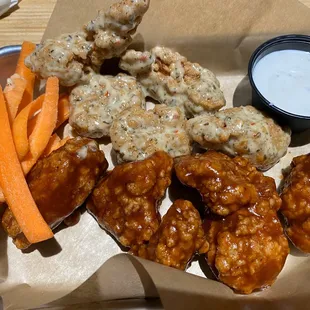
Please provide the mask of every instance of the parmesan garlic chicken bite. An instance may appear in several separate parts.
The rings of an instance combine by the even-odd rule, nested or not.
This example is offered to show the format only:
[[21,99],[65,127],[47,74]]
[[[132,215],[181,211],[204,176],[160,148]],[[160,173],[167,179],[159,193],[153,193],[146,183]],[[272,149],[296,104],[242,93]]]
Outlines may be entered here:
[[98,222],[100,226],[115,236],[123,246],[128,247],[137,244],[142,244],[150,239],[153,234],[157,231],[160,221],[160,215],[158,211],[158,205],[164,197],[166,190],[171,182],[171,174],[173,163],[172,159],[166,152],[157,152],[145,160],[121,165],[117,166],[105,176],[95,188],[87,203],[87,209],[95,218]]
[[119,67],[137,78],[142,85],[147,95],[161,103],[171,106],[176,106],[183,110],[188,118],[208,112],[217,111],[225,105],[225,99],[223,93],[220,88],[220,84],[215,75],[210,71],[202,67],[198,64],[189,62],[186,58],[168,48],[162,47],[155,47],[149,52],[141,52],[133,50],[128,50],[121,58]]
[[137,256],[179,269],[185,270],[195,254],[203,254],[207,252],[209,248],[202,226],[202,222],[199,213],[190,201],[182,200],[176,200],[164,216],[157,232],[152,236],[147,244],[136,245],[131,248],[131,253]]
[[128,109],[119,114],[117,119],[113,123],[110,130],[110,135],[113,149],[116,153],[118,163],[139,160],[143,160],[157,151],[164,151],[173,157],[190,154],[192,149],[190,140],[185,130],[185,124],[186,118],[179,108],[175,107],[168,107],[164,105],[156,105],[154,109],[147,111],[137,106]]
[[98,72],[104,60],[119,56],[125,51],[132,41],[132,37],[141,21],[149,6],[149,0],[123,0],[111,5],[107,12],[101,11],[96,19],[90,22],[81,30],[75,33],[62,35],[55,39],[49,39],[40,44],[32,54],[26,59],[25,64],[41,78],[45,79],[51,76],[57,76],[62,86],[72,86],[83,80],[85,72],[89,72],[90,68]]
[[267,170],[277,163],[286,153],[291,140],[289,129],[283,129],[272,119],[266,116],[261,112],[251,106],[244,106],[222,110],[214,114],[205,114],[188,120],[187,125],[187,131],[191,138],[203,148],[222,151],[227,154],[233,156],[242,156],[246,158],[256,167],[261,170]]
[[282,203],[281,211],[286,219],[286,234],[295,246],[304,252],[310,253],[310,154],[299,156],[294,158],[291,164],[291,170],[285,180],[281,195]]
[[145,109],[145,99],[141,88],[134,77],[123,74],[119,74],[115,77],[111,76],[104,76],[97,74],[90,74],[87,83],[76,86],[72,91],[70,97],[70,105],[71,103],[69,123],[79,135],[94,138],[100,138],[104,136],[109,136],[110,127],[114,119],[118,119],[118,114],[127,108],[135,106]]
[[239,157],[232,159],[226,155],[214,151],[210,151],[203,154],[197,154],[193,156],[187,156],[178,159],[175,166],[176,174],[182,183],[198,189],[206,205],[207,220],[205,222],[205,229],[210,248],[206,259],[219,280],[240,292],[248,294],[254,290],[263,288],[272,284],[283,267],[289,251],[288,243],[277,215],[279,209],[281,205],[281,200],[277,193],[274,180],[257,171],[246,159]]
[[[56,228],[60,223],[74,213],[75,210],[82,205],[93,189],[99,179],[109,166],[103,152],[99,150],[99,146],[95,141],[84,138],[75,138],[69,140],[66,144],[49,155],[39,160],[29,173],[27,177],[27,181],[29,188],[38,208],[44,219],[52,229]],[[30,244],[22,232],[17,222],[9,208],[7,208],[2,218],[2,225],[5,230],[19,249],[24,249],[30,246]]]

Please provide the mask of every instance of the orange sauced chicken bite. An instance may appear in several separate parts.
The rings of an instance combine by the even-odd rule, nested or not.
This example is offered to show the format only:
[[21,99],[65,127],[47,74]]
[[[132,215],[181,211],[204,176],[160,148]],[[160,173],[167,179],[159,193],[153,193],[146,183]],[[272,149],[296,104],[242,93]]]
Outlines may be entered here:
[[[91,192],[99,178],[106,170],[108,165],[103,152],[100,151],[96,142],[92,140],[84,138],[75,138],[69,140],[64,146],[53,152],[50,155],[39,160],[27,176],[27,182],[31,193],[43,218],[51,228],[56,228],[62,221],[73,213],[77,208],[83,204],[85,200]],[[27,248],[30,244],[24,236],[13,215],[9,208],[7,208],[2,218],[2,226],[13,239],[16,246],[21,249]]]
[[239,210],[225,218],[217,221],[206,221],[206,225],[207,239],[210,244],[210,250],[206,257],[208,263],[220,281],[237,291],[245,294],[249,294],[254,290],[259,289],[263,289],[273,284],[283,267],[289,252],[288,241],[283,233],[283,229],[275,211],[269,208],[268,203],[259,205],[248,208],[244,208]]
[[310,154],[299,156],[294,158],[291,164],[291,170],[285,181],[281,196],[283,203],[282,202],[281,212],[285,217],[287,222],[286,233],[287,235],[296,247],[305,252],[310,253]]
[[207,212],[213,212],[205,223],[207,239],[210,244],[210,250],[207,255],[207,261],[220,281],[228,285],[237,291],[248,294],[257,289],[261,289],[271,285],[283,267],[289,251],[288,243],[277,215],[279,209],[281,205],[281,200],[277,193],[274,180],[257,171],[246,159],[239,157],[232,159],[226,155],[212,151],[192,156],[186,156],[178,159],[175,168],[177,176],[184,184],[198,189],[207,207]]
[[[260,194],[263,188],[271,188],[275,187],[273,178],[266,177],[255,169],[246,159],[239,157],[231,159],[230,157],[218,152],[210,151],[203,154],[197,154],[194,156],[186,156],[176,159],[176,163],[175,168],[178,179],[184,184],[197,189],[200,193],[207,207],[211,209],[213,213],[223,216],[225,216],[243,207],[253,204],[260,200]],[[270,197],[270,207],[276,210],[280,207],[279,198],[275,190]]]
[[151,238],[149,243],[140,245],[133,246],[131,252],[135,255],[147,259],[172,267],[183,270],[184,271],[196,253],[202,254],[208,252],[209,246],[202,227],[202,223],[198,212],[190,201],[182,200],[176,200],[163,218],[159,228],[155,234]]
[[172,158],[165,152],[157,152],[145,160],[131,163],[123,164],[116,167],[105,176],[95,188],[87,204],[87,209],[98,221],[99,225],[116,237],[122,245],[129,247],[135,244],[140,244],[149,240],[159,227],[160,216],[158,210],[158,205],[163,198],[167,188],[171,182],[171,173],[173,162]]

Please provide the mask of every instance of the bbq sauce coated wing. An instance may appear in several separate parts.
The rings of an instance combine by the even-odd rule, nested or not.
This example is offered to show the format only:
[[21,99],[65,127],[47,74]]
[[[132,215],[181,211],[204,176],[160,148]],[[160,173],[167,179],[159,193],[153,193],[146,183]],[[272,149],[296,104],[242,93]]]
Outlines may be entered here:
[[286,233],[295,246],[304,252],[310,253],[310,154],[299,156],[294,158],[291,164],[291,170],[285,181],[281,196],[283,202],[282,204],[281,211],[287,221]]
[[268,195],[270,188],[272,194],[269,198],[270,202],[270,207],[277,211],[280,207],[281,202],[275,190],[274,180],[257,171],[245,158],[237,157],[232,159],[224,154],[213,151],[210,151],[203,154],[197,154],[194,156],[184,156],[176,160],[175,169],[177,176],[182,183],[188,186],[196,188],[201,194],[206,206],[210,208],[212,212],[222,216],[226,216],[239,209],[255,203],[260,200],[260,195]]
[[209,250],[209,245],[207,241],[202,227],[202,223],[198,212],[190,201],[182,200],[176,200],[163,218],[159,228],[155,234],[151,238],[148,244],[137,245],[132,247],[131,253],[137,256],[179,269],[185,270],[188,264],[196,253],[205,253]]
[[275,211],[266,206],[261,205],[250,208],[244,208],[239,210],[225,218],[217,221],[206,221],[206,225],[207,239],[210,244],[210,250],[206,256],[208,263],[220,281],[226,284],[235,290],[245,294],[250,294],[253,290],[265,288],[273,284],[284,265],[286,258],[289,253],[288,241],[283,233],[282,227]]
[[123,246],[129,247],[135,244],[140,244],[149,240],[159,227],[160,216],[157,209],[158,204],[164,196],[165,192],[171,181],[171,173],[173,162],[172,158],[166,153],[161,151],[155,153],[148,158],[142,161],[124,164],[116,167],[104,177],[94,190],[88,202],[87,207],[88,211],[95,217],[99,225],[115,236]]
[[[91,192],[99,178],[106,170],[108,165],[103,152],[100,151],[96,142],[90,139],[82,138],[75,138],[68,141],[64,146],[53,152],[48,156],[39,160],[27,176],[27,180],[31,193],[45,221],[53,228],[57,226],[77,208],[83,204],[85,200]],[[17,247],[22,248],[28,247],[14,217],[8,208],[2,219],[2,225],[11,237],[15,239],[14,241]]]

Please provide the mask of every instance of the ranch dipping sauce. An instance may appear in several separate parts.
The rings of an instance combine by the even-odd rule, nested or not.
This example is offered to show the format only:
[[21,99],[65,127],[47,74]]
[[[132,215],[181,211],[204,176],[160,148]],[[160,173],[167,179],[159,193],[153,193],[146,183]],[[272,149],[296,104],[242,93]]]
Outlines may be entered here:
[[256,86],[259,91],[271,104],[276,106],[283,110],[297,115],[310,116],[310,53],[305,51],[297,50],[280,50],[268,54],[258,61],[253,70],[253,79]]

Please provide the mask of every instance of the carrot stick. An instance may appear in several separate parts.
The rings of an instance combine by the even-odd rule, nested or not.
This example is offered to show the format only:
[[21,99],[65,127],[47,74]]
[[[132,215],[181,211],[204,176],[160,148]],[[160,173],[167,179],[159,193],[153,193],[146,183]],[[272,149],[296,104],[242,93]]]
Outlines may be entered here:
[[[54,130],[58,129],[66,120],[68,120],[70,112],[69,97],[67,94],[64,94],[60,96],[58,104],[58,115],[55,129]],[[33,131],[36,125],[38,118],[39,114],[38,114],[29,120],[28,127],[28,135],[30,135]]]
[[9,78],[6,86],[4,90],[4,94],[8,107],[8,111],[10,123],[11,125],[17,113],[18,109],[19,106],[23,97],[24,92],[26,88],[27,82],[24,78],[17,74],[15,74]]
[[12,129],[13,137],[17,153],[20,161],[25,157],[29,150],[29,144],[27,130],[28,132],[28,121],[31,116],[39,110],[41,109],[44,99],[44,95],[42,95],[32,102],[21,111],[14,120]]
[[66,120],[68,120],[70,112],[70,108],[69,97],[67,94],[65,94],[61,96],[58,103],[58,116],[56,125],[56,129],[60,127]]
[[52,135],[42,155],[43,157],[47,156],[56,149],[57,149],[59,144],[61,140],[59,136],[56,133]]
[[42,154],[47,145],[54,130],[56,125],[58,112],[59,88],[59,80],[55,77],[51,77],[47,80],[45,96],[43,104],[41,111],[38,115],[37,123],[32,133],[29,138],[30,150],[22,162],[22,167],[25,174],[27,174]]
[[52,238],[53,234],[50,228],[44,220],[35,203],[25,179],[24,174],[20,165],[14,145],[12,134],[9,121],[9,117],[3,93],[0,86],[0,170],[0,184],[4,194],[6,202],[13,213],[22,231],[30,243],[37,243]]
[[31,42],[26,41],[24,42],[23,42],[21,50],[16,69],[16,73],[18,74],[26,80],[26,87],[20,106],[20,110],[21,110],[31,102],[33,101],[33,96],[35,79],[35,75],[30,69],[26,67],[25,63],[25,58],[27,57],[35,50],[36,46],[35,44]]

